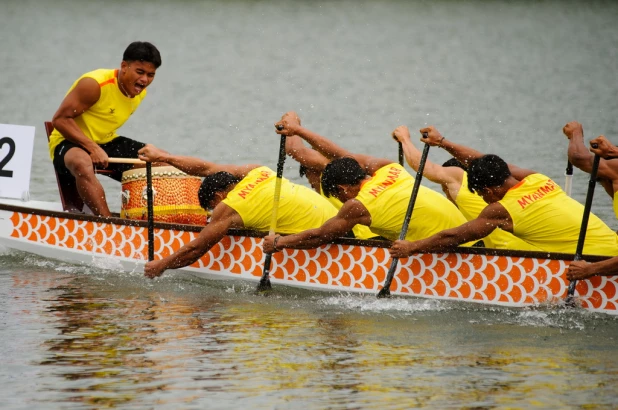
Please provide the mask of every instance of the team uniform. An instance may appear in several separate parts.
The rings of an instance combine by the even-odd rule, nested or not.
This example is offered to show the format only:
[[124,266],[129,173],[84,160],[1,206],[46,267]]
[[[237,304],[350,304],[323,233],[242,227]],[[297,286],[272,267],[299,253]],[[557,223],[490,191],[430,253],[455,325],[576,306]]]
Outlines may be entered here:
[[[369,239],[378,237],[378,235],[370,230],[366,225],[356,224],[353,229],[354,237],[358,239]],[[342,202],[333,196],[328,197],[324,194],[320,183],[320,195],[326,199],[330,203],[338,210],[343,206]]]
[[[398,240],[401,230],[415,180],[401,165],[393,163],[378,169],[371,178],[363,182],[359,193],[355,198],[363,204],[371,215],[371,231],[391,240]],[[423,186],[419,186],[419,190],[407,233],[405,239],[409,241],[424,239],[444,230],[459,226],[467,222],[464,216],[455,205],[439,193]]]
[[[575,253],[579,236],[584,206],[570,197],[553,181],[547,176],[536,173],[528,176],[520,181],[517,185],[510,189],[499,203],[508,211],[513,221],[513,231],[514,235],[535,246],[545,251],[567,253]],[[618,256],[618,235],[595,215],[591,213],[589,219],[583,250],[583,254],[610,256]]]
[[[459,209],[468,221],[476,219],[481,212],[488,204],[478,195],[470,191],[468,187],[468,183],[467,172],[464,173],[460,188],[455,201]],[[512,234],[501,229],[497,228],[490,234],[483,239],[484,245],[488,248],[537,251],[542,250],[518,238]]]
[[614,193],[613,200],[613,209],[616,217],[618,218],[618,191]]
[[[269,231],[273,208],[273,202],[276,178],[276,173],[267,167],[263,166],[250,171],[228,194],[222,202],[236,211],[242,218],[245,228],[265,231]],[[282,177],[281,185],[280,198],[277,215],[277,233],[292,234],[320,227],[329,219],[337,215],[337,210],[324,198],[311,189],[301,185],[294,184]]]
[[[146,144],[124,137],[117,136],[116,130],[122,126],[138,107],[147,93],[146,89],[133,98],[126,97],[120,90],[117,81],[118,69],[99,69],[85,74],[75,81],[67,93],[67,95],[72,91],[80,80],[84,78],[91,78],[97,81],[101,90],[101,94],[99,100],[83,113],[74,119],[84,135],[96,143],[111,157],[137,158],[137,152]],[[60,174],[70,174],[64,163],[64,156],[69,149],[75,147],[82,147],[65,139],[55,128],[49,139],[49,152],[55,167]],[[120,181],[123,172],[134,167],[129,164],[109,164],[108,169],[114,171],[111,177]]]

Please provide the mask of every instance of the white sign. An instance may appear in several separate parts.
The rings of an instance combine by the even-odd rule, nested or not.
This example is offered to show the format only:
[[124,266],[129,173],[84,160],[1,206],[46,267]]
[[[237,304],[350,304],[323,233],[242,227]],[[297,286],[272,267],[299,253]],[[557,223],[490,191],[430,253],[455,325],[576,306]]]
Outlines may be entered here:
[[0,124],[0,197],[19,199],[26,201],[29,200],[29,188],[35,132],[35,127],[31,126],[27,126]]

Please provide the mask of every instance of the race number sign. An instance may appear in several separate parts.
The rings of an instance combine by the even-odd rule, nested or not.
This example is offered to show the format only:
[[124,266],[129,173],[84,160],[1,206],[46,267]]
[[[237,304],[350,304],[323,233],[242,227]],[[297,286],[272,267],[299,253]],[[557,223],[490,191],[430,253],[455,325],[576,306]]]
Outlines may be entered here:
[[35,131],[35,127],[31,126],[27,126],[0,124],[0,197],[29,200],[29,187]]

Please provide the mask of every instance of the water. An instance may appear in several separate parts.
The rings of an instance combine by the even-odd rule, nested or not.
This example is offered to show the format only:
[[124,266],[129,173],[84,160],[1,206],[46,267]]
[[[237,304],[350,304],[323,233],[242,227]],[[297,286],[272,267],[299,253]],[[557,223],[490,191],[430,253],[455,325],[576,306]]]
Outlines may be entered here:
[[[3,0],[0,4],[0,90],[0,122],[37,126],[30,196],[42,200],[58,200],[42,122],[50,119],[70,84],[84,72],[100,67],[117,68],[126,45],[136,39],[152,41],[162,52],[163,62],[144,102],[120,133],[175,152],[233,164],[258,163],[275,167],[279,140],[271,126],[285,111],[297,110],[305,125],[355,151],[397,159],[397,147],[388,135],[398,125],[407,124],[413,131],[431,123],[448,138],[504,157],[507,161],[545,173],[562,184],[568,143],[561,130],[566,121],[582,121],[587,140],[601,134],[617,142],[618,5],[612,2],[358,1],[121,1],[92,2]],[[412,299],[378,300],[368,297],[278,289],[268,298],[253,295],[253,286],[240,282],[212,282],[172,273],[156,281],[100,267],[76,265],[0,249],[0,407],[5,408],[397,408],[612,408],[618,406],[617,319],[611,316],[543,307],[526,310]],[[598,189],[592,210],[616,230],[610,197]],[[573,196],[583,202],[587,186],[587,175],[575,171]],[[104,180],[111,208],[119,209],[119,184]],[[296,164],[288,159],[284,174],[299,183]],[[440,162],[449,156],[432,148],[429,159]]]

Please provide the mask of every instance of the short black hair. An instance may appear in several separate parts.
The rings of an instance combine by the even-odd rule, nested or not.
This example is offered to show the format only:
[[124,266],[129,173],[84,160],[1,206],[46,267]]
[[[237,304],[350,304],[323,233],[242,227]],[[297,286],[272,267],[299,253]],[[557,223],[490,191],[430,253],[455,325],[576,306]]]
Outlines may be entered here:
[[221,171],[204,178],[198,191],[198,198],[200,205],[203,209],[208,210],[210,204],[214,198],[216,193],[226,189],[231,185],[236,185],[241,179],[227,172]]
[[354,185],[361,182],[366,177],[366,173],[357,161],[350,157],[345,157],[336,159],[327,164],[323,171],[321,181],[323,193],[327,197],[333,196],[337,191],[337,186],[341,184],[346,185]]
[[479,192],[481,189],[489,187],[502,186],[507,179],[511,174],[507,163],[502,159],[496,155],[492,154],[488,154],[474,160],[470,164],[468,168],[468,187],[471,192]]
[[450,159],[446,161],[441,165],[444,167],[458,167],[464,170],[468,170],[467,169],[465,166],[465,165],[455,158],[450,158]]
[[161,56],[158,49],[152,44],[148,42],[143,42],[137,41],[130,44],[126,49],[123,54],[123,61],[129,62],[136,61],[148,62],[153,64],[157,69],[162,65]]

